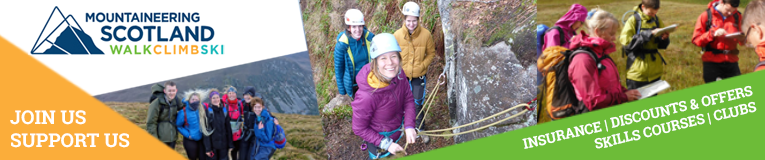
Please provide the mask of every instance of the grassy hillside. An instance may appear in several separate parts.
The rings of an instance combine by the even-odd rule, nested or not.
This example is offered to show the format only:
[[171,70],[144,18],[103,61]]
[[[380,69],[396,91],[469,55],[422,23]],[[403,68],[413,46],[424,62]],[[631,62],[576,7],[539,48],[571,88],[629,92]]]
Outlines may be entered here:
[[[670,34],[671,43],[667,49],[661,52],[667,62],[662,79],[667,80],[672,87],[661,93],[670,92],[703,84],[703,68],[701,59],[700,48],[691,43],[694,26],[699,15],[707,9],[708,0],[663,0],[658,15],[665,24],[676,24],[680,25],[675,33]],[[580,0],[566,1],[547,0],[543,1],[538,1],[539,8],[537,20],[540,24],[552,25],[567,11],[571,4],[576,3],[582,4],[589,9],[598,7],[610,12],[621,20],[622,14],[632,9],[641,2],[638,0],[629,1],[603,0]],[[753,49],[739,46],[740,51],[740,56],[739,64],[742,74],[750,73],[758,60],[757,56]],[[623,84],[626,74],[626,57],[625,59],[619,51],[610,55],[617,64]],[[749,1],[743,0],[738,9],[741,13]]]
[[[323,135],[321,131],[319,116],[288,114],[283,114],[273,113],[279,120],[280,124],[285,130],[288,140],[288,145],[283,149],[277,150],[272,158],[273,159],[304,159],[308,160],[319,159],[326,159],[326,150],[324,146]],[[147,117],[148,103],[109,102],[104,103],[135,124],[144,129],[146,128],[145,122]],[[182,143],[181,137],[177,142],[175,150],[181,155],[186,156]]]

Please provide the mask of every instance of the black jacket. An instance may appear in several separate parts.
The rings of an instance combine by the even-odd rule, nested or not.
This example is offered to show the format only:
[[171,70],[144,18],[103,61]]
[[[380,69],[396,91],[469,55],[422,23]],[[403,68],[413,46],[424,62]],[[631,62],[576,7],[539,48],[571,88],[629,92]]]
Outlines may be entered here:
[[235,147],[233,146],[232,129],[231,131],[230,117],[223,113],[223,108],[211,105],[210,104],[210,108],[212,108],[212,113],[207,112],[207,119],[214,132],[210,135],[203,138],[204,143],[206,152],[210,152],[214,149],[229,149]]
[[242,139],[240,143],[240,153],[239,160],[249,160],[252,156],[250,153],[252,149],[257,149],[259,145],[257,141],[254,133],[254,129],[257,128],[257,115],[254,113],[250,111],[245,111],[244,114],[245,117],[243,135]]

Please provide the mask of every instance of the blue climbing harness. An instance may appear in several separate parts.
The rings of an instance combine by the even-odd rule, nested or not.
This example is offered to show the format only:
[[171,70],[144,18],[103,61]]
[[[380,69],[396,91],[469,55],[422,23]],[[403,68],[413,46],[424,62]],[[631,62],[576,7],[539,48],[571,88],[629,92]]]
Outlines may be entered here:
[[[375,159],[384,158],[390,155],[392,153],[385,151],[386,153],[381,155],[379,151],[377,155],[373,154],[371,150],[367,150],[371,159]],[[388,138],[396,132],[398,132],[402,130],[400,129],[403,125],[403,118],[401,126],[398,127],[399,129],[387,132],[377,132],[380,134],[387,138]],[[404,133],[402,132],[397,140],[394,142],[392,143],[398,143],[399,140],[403,137]]]
[[[415,98],[414,100],[416,104],[416,105],[421,106],[423,105],[426,95],[426,88],[427,90],[426,83],[427,85],[426,77],[424,76],[422,77],[423,81],[423,86],[422,97],[420,98]],[[413,91],[413,86],[411,81],[409,81],[410,91]]]

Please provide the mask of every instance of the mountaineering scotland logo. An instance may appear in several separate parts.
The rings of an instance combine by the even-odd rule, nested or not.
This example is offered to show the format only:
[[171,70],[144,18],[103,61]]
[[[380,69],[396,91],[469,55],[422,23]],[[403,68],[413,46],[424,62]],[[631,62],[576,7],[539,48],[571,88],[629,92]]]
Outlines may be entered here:
[[85,33],[81,27],[71,14],[66,17],[56,5],[51,13],[47,21],[37,39],[30,53],[33,54],[87,54],[97,54],[104,55],[103,51],[96,47],[91,37]]

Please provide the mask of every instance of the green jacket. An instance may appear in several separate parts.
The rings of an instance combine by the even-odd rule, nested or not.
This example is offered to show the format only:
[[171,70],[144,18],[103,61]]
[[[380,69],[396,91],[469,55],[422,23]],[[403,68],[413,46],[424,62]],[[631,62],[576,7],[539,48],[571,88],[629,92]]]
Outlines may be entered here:
[[[657,17],[652,18],[642,12],[639,5],[632,9],[639,15],[641,20],[640,29],[641,32],[649,32],[642,34],[638,34],[635,29],[637,24],[635,17],[631,14],[625,23],[620,35],[619,40],[623,47],[634,46],[640,51],[629,52],[625,50],[629,56],[627,64],[627,79],[640,82],[646,82],[658,79],[662,76],[664,67],[663,58],[658,50],[659,49],[666,49],[669,44],[669,38],[661,40],[659,36],[652,36],[650,33],[653,29],[658,28],[665,27],[665,24]],[[635,42],[643,44],[631,44],[633,40],[640,40]],[[659,21],[657,23],[653,21]]]
[[[162,95],[157,97],[155,100],[150,103],[146,123],[146,129],[150,134],[158,139],[163,142],[174,142],[178,139],[176,127],[174,121],[176,119],[177,111],[183,108],[183,104],[179,98],[175,98],[168,103],[163,93]],[[152,91],[160,91],[165,88],[160,85],[152,86]],[[160,112],[160,108],[164,108],[161,113]]]

